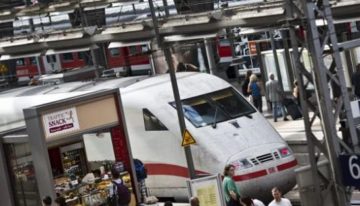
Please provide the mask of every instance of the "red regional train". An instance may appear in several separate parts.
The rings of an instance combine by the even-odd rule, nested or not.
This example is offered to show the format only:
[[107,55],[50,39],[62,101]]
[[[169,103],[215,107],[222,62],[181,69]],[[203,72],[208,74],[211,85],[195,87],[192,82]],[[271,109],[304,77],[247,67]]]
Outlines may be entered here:
[[[91,64],[91,56],[89,50],[79,49],[74,49],[64,53],[59,53],[42,56],[38,59],[36,56],[28,56],[16,59],[16,75],[19,81],[25,81],[34,76],[39,76],[39,69],[42,74],[56,73],[83,67]],[[148,44],[141,42],[137,44],[129,46],[122,46],[113,41],[108,47],[105,52],[108,69],[112,69],[116,71],[131,71],[130,75],[145,75],[151,73],[151,63]],[[224,43],[226,39],[215,38],[217,53],[220,59],[219,64],[230,64],[232,60],[232,56],[230,44]],[[38,67],[38,63],[41,65]]]

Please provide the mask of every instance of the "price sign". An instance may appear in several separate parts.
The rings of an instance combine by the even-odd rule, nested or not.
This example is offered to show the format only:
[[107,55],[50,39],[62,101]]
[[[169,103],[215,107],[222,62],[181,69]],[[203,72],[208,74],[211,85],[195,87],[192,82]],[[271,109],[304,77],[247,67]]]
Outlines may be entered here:
[[360,185],[360,156],[358,155],[340,155],[340,157],[339,158],[342,170],[343,178],[343,182],[345,186],[352,186],[359,187]]

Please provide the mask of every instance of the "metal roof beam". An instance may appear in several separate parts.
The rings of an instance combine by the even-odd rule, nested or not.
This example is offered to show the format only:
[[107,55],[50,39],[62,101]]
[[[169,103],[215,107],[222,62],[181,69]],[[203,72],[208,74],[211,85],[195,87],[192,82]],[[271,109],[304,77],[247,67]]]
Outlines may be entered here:
[[131,32],[127,33],[121,33],[107,34],[95,35],[91,37],[84,37],[76,40],[72,39],[59,41],[43,42],[9,47],[0,47],[0,53],[3,54],[30,53],[34,53],[32,52],[51,49],[74,48],[77,47],[83,47],[90,46],[94,44],[115,41],[141,41],[153,39],[154,35],[152,31],[146,31],[142,30],[142,31]]
[[346,50],[348,49],[357,48],[355,47],[360,47],[360,39],[355,39],[353,40],[346,41],[344,42],[338,43],[340,49]]
[[[173,16],[161,19],[159,23],[159,32],[161,36],[178,35],[195,35],[201,33],[215,33],[219,30],[225,28],[237,27],[258,28],[278,28],[283,26],[284,18],[284,9],[277,4],[277,7],[264,5],[263,7],[257,7],[243,8],[245,7],[230,8],[223,11],[221,16],[217,15],[217,19],[212,18],[214,12],[206,12],[195,14]],[[75,39],[69,39],[65,37],[61,38],[57,36],[67,35],[71,35],[82,30],[76,29],[72,29],[68,31],[44,34],[40,37],[35,35],[33,36],[15,37],[11,40],[1,41],[0,45],[8,43],[8,47],[0,46],[0,54],[24,53],[50,49],[59,49],[69,47],[84,47],[99,43],[115,41],[128,41],[148,40],[154,38],[153,25],[151,19],[115,25],[105,28],[97,29],[93,36],[86,35]],[[356,16],[360,17],[360,1],[351,1],[349,2],[340,2],[331,9],[334,11],[334,17],[339,20],[352,19]],[[349,10],[343,9],[352,7]],[[344,47],[349,47],[346,43]],[[54,41],[50,42],[51,38]]]

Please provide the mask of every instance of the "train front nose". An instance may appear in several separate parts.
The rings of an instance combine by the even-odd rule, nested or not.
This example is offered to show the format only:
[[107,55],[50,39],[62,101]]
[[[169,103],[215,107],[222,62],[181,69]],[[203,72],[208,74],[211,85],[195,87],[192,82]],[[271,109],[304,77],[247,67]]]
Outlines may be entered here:
[[268,145],[251,148],[234,155],[229,159],[228,163],[235,166],[235,172],[234,179],[240,190],[241,195],[260,199],[264,201],[268,201],[272,199],[271,190],[274,187],[278,187],[284,194],[289,191],[295,186],[296,182],[294,169],[296,168],[297,162],[290,148],[286,145],[274,144],[276,145]]

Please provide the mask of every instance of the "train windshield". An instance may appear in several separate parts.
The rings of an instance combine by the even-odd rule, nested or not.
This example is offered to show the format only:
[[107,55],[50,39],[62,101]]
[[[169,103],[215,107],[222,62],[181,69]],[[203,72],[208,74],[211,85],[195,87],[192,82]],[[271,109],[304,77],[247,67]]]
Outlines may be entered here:
[[246,99],[243,98],[232,89],[228,88],[229,89],[222,90],[217,92],[211,93],[209,95],[212,101],[216,102],[218,106],[228,114],[231,118],[235,118],[241,116],[248,115],[255,112],[255,109],[248,103]]
[[[233,119],[237,117],[248,115],[255,112],[255,109],[242,97],[238,94],[231,88],[221,90],[199,96],[186,99],[182,100],[182,103],[184,115],[195,127],[201,127],[209,125],[213,125],[217,123]],[[175,109],[176,107],[175,102],[170,103]]]
[[216,123],[217,122],[225,121],[227,119],[225,114],[220,110],[216,108],[216,106],[209,101],[208,100],[205,96],[201,96],[197,97],[185,100],[182,101],[183,107],[183,111],[186,118],[190,121],[197,127],[207,126],[207,125]]

